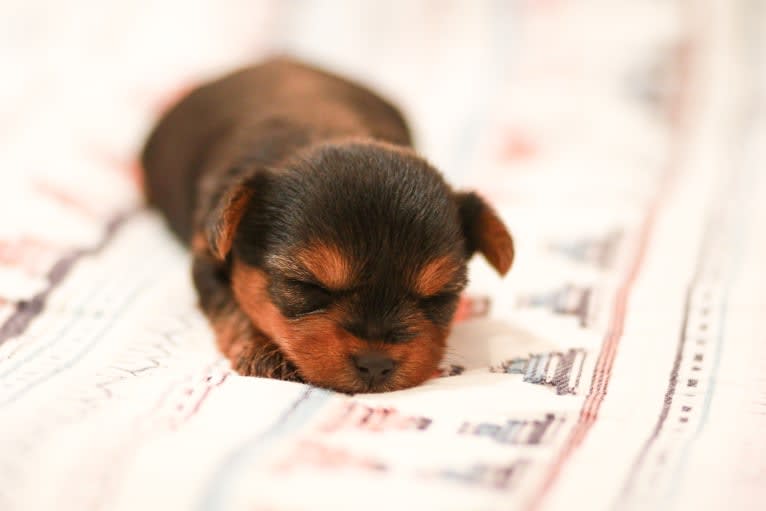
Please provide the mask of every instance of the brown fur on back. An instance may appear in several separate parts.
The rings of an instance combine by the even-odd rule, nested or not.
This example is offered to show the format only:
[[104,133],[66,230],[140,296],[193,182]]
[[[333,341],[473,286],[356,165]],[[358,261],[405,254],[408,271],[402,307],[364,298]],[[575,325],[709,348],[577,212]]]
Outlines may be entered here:
[[142,155],[147,197],[150,203],[164,212],[173,231],[184,241],[190,241],[196,218],[206,213],[195,209],[212,207],[210,196],[218,193],[239,176],[237,172],[247,162],[267,167],[276,165],[303,147],[320,140],[346,136],[366,136],[402,145],[411,144],[409,130],[401,114],[389,103],[362,87],[325,72],[286,58],[275,58],[258,65],[238,71],[198,88],[169,111],[151,134]]

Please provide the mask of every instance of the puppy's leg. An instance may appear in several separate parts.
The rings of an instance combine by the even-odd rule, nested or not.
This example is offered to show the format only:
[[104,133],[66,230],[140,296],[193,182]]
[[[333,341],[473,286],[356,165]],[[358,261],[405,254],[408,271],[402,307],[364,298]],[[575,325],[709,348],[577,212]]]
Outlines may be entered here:
[[248,317],[238,305],[231,290],[225,270],[219,261],[202,251],[195,250],[192,269],[194,284],[198,293],[200,307],[210,322],[216,335],[217,344],[220,350],[230,361],[234,370],[243,375],[266,377],[291,381],[302,381],[296,367],[284,357],[276,345],[265,335],[254,327]]

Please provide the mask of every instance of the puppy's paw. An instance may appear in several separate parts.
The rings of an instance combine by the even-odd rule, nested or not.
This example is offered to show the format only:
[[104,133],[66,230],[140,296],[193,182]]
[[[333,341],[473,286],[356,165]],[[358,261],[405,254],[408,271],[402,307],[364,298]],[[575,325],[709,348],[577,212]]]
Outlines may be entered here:
[[288,361],[276,345],[266,336],[254,327],[247,316],[235,305],[229,303],[229,307],[220,307],[218,312],[211,321],[215,332],[218,348],[231,362],[232,369],[241,375],[264,377],[290,381],[303,382],[294,364]]
[[241,350],[239,354],[232,359],[232,367],[239,374],[245,376],[256,376],[298,382],[304,382],[294,364],[287,360],[278,348],[274,345],[270,343],[253,344]]

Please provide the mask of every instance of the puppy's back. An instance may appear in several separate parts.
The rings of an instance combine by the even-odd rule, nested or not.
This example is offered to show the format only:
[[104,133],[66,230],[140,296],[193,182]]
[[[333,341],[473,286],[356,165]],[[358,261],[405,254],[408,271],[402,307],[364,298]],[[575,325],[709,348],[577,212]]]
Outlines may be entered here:
[[286,58],[277,58],[231,74],[196,89],[168,111],[153,130],[143,150],[142,158],[148,202],[162,210],[175,233],[185,241],[191,238],[199,182],[203,175],[229,172],[232,166],[245,159],[266,166],[275,165],[303,146],[338,136],[365,136],[402,145],[411,145],[410,134],[403,117],[393,106],[367,89],[333,75]]

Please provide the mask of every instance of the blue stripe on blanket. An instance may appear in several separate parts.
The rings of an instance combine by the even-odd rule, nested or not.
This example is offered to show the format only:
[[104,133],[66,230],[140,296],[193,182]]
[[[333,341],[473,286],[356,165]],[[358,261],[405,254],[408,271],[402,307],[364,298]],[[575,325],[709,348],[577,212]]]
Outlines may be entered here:
[[277,420],[272,426],[233,450],[227,457],[213,476],[205,491],[198,507],[199,511],[207,511],[229,509],[227,505],[227,495],[237,480],[237,473],[248,466],[255,459],[277,438],[298,430],[326,404],[332,399],[333,393],[314,388],[308,388]]
[[758,188],[757,181],[760,177],[760,167],[749,162],[739,164],[749,165],[749,169],[745,171],[737,184],[738,188],[736,195],[740,200],[732,200],[732,194],[726,194],[723,200],[727,200],[738,205],[733,212],[737,219],[729,224],[734,226],[736,240],[734,246],[730,247],[729,252],[731,258],[729,264],[731,269],[723,287],[723,295],[719,309],[720,321],[716,337],[715,357],[713,361],[711,373],[705,392],[700,419],[692,437],[688,438],[682,449],[681,456],[672,479],[669,492],[664,503],[670,507],[677,497],[681,486],[681,478],[689,463],[693,447],[701,435],[709,419],[711,403],[715,390],[726,333],[726,322],[729,310],[729,302],[732,289],[740,274],[739,270],[743,267],[741,263],[745,253],[744,249],[747,239],[747,228],[751,226],[744,213],[751,210],[750,206],[755,199],[752,192]]
[[[151,270],[146,272],[143,278],[136,279],[134,287],[115,308],[115,313],[94,335],[85,342],[81,349],[71,354],[72,356],[61,362],[54,368],[50,369],[44,366],[44,370],[39,370],[41,375],[22,385],[20,389],[10,391],[5,397],[0,398],[0,407],[15,401],[31,389],[49,380],[56,375],[72,367],[92,350],[100,342],[105,340],[109,332],[118,324],[138,296],[149,287],[159,272],[168,267],[158,265],[156,260],[151,260],[147,267]],[[59,342],[65,337],[69,329],[77,323],[79,317],[73,315],[72,320],[68,322],[59,335],[55,337],[48,343],[37,350],[0,376],[6,377],[11,372],[22,367]]]

